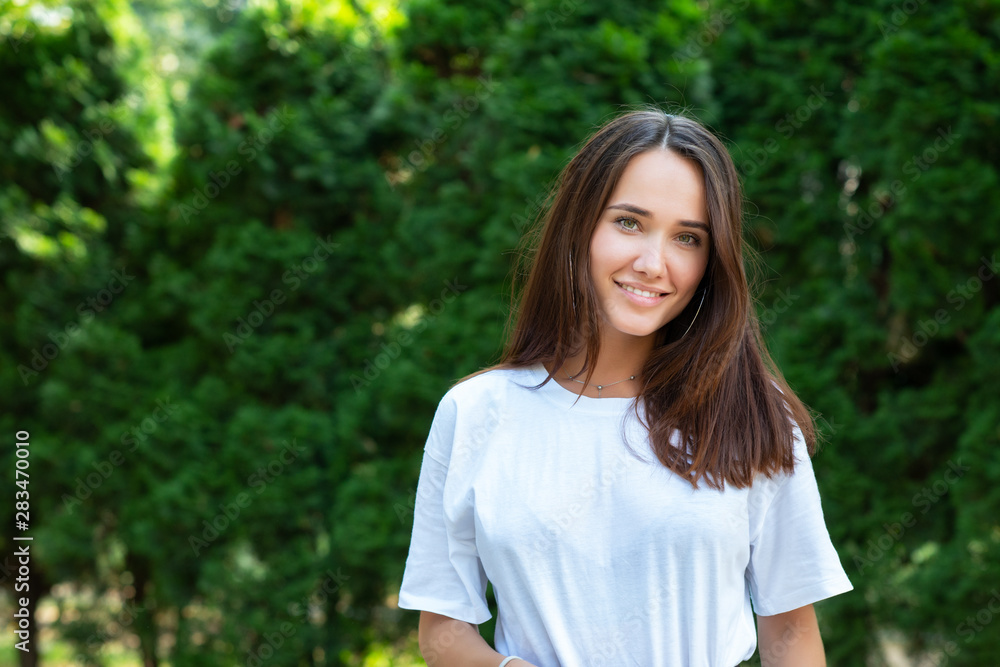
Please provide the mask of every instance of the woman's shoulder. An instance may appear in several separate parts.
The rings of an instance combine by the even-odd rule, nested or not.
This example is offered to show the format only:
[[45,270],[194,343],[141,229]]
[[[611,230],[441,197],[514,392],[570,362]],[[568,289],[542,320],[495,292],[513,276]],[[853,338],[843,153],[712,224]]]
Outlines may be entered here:
[[[446,392],[438,406],[426,448],[432,452],[439,461],[468,462],[471,453],[480,449],[479,445],[488,441],[497,430],[514,415],[522,413],[527,403],[522,401],[518,404],[518,397],[523,397],[522,391],[540,383],[535,377],[535,370],[528,368],[497,368],[483,370],[461,379]],[[462,443],[457,459],[451,455],[456,443]]]
[[525,389],[536,386],[544,377],[544,373],[539,377],[539,367],[519,367],[493,366],[473,373],[460,379],[447,391],[442,400],[449,400],[459,404],[475,403],[486,401],[493,403],[506,397],[511,389]]

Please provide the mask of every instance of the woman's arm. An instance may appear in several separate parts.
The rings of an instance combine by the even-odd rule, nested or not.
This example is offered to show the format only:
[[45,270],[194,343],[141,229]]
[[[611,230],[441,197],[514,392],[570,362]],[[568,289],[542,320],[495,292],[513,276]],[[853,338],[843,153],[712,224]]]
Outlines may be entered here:
[[809,605],[791,611],[771,616],[758,616],[758,632],[760,655],[762,667],[825,667],[826,663],[824,650],[813,606]]
[[[504,660],[505,656],[492,649],[479,633],[478,626],[431,612],[421,611],[419,624],[418,639],[421,653],[429,667],[497,667]],[[534,667],[531,663],[521,660],[514,660],[508,663],[509,667]]]

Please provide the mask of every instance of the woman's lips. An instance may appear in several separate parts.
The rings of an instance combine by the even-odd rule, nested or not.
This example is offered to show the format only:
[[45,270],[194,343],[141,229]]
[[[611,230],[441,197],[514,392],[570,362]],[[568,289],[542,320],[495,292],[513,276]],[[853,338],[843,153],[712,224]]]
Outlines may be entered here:
[[658,293],[654,296],[645,296],[636,291],[641,291],[647,294],[651,292],[637,288],[614,281],[617,287],[635,303],[646,306],[660,303],[668,294],[666,293]]

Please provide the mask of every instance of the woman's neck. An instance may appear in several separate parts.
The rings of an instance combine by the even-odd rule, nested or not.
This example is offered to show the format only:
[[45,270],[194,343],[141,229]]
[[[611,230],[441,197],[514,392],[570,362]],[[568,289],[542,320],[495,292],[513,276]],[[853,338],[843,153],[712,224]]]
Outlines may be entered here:
[[[593,373],[583,392],[584,396],[605,398],[620,397],[633,397],[638,395],[641,385],[641,371],[651,351],[653,340],[616,337],[609,337],[602,340],[597,359],[590,361]],[[568,358],[555,377],[562,386],[578,394],[588,373],[584,368],[585,350],[582,350]]]

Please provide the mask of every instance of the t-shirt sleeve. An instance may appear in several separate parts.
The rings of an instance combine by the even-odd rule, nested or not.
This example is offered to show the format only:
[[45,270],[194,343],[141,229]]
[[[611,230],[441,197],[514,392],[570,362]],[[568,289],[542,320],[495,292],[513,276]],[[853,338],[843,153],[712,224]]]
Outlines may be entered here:
[[761,506],[757,512],[751,506],[751,516],[756,516],[751,525],[751,554],[747,574],[754,609],[757,614],[767,616],[786,612],[853,589],[832,543],[824,520],[819,493],[812,464],[797,426],[795,432],[796,467],[793,473],[776,476],[768,488],[769,501],[759,500]]
[[475,517],[471,500],[462,490],[462,481],[456,471],[448,470],[456,432],[456,404],[447,394],[438,407],[424,451],[414,507],[414,524],[398,602],[399,608],[428,611],[475,624],[480,624],[491,618],[485,595],[487,580],[476,546]]

